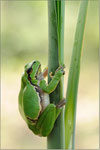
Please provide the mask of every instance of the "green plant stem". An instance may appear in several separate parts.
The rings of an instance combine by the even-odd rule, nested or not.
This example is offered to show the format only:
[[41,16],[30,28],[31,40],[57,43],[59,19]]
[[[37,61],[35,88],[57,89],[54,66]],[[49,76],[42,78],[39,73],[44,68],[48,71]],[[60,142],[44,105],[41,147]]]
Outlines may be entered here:
[[[58,67],[58,66],[63,64],[64,62],[64,5],[64,0],[49,0],[48,3],[48,8],[49,32],[49,50],[48,67],[48,71],[49,72],[47,73],[53,72],[53,74]],[[48,149],[64,149],[65,147],[64,122],[64,109],[58,118],[55,123],[55,125],[51,133],[47,138],[47,145]],[[51,94],[50,95],[50,101],[56,104],[63,98],[63,78],[62,78],[60,83],[57,87],[55,91]],[[51,78],[50,80],[49,73],[48,75],[48,82],[50,82]]]
[[88,3],[88,0],[82,0],[80,4],[80,8],[79,12],[78,21],[77,23],[75,35],[73,48],[71,62],[69,73],[68,82],[66,98],[68,101],[65,108],[65,148],[68,149],[74,149],[75,147],[75,131],[76,113],[77,96],[78,88],[79,77],[80,69],[80,62],[81,56],[82,44],[84,31],[85,25],[86,16]]

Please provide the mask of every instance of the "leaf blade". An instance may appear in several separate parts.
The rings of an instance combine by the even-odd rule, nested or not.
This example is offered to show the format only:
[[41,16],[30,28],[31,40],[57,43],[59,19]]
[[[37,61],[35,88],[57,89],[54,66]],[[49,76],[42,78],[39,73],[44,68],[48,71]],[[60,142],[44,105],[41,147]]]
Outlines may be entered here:
[[66,95],[66,98],[68,101],[65,108],[65,147],[66,149],[70,148],[74,148],[75,144],[75,130],[76,112],[77,97],[78,87],[79,80],[80,68],[80,62],[81,58],[82,44],[84,32],[86,16],[88,3],[88,0],[84,1],[81,1],[80,6],[78,19],[76,29],[74,41],[73,50],[71,60],[69,75],[68,79],[68,83]]

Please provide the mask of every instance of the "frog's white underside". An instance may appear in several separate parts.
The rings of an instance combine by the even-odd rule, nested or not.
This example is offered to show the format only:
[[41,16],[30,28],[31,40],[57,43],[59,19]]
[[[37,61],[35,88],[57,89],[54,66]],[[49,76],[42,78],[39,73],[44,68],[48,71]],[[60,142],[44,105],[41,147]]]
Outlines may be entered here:
[[47,93],[43,93],[43,100],[41,102],[42,107],[42,111],[50,104],[49,95]]
[[39,115],[41,111],[41,114],[44,110],[50,103],[49,95],[48,94],[44,92],[41,94],[41,99],[40,97],[38,91],[37,94],[40,104],[40,111],[38,115]]
[[[48,94],[44,92],[41,94],[42,100],[41,99],[39,95],[40,94],[38,94],[40,102],[41,113],[42,112],[43,112],[46,107],[50,104],[49,94]],[[38,84],[39,86],[40,81],[39,79]]]

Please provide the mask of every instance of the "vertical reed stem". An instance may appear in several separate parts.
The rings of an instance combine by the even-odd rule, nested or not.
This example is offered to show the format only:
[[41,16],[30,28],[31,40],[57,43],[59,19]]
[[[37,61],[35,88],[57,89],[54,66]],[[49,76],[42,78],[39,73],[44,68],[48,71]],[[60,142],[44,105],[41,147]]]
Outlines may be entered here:
[[[64,0],[49,0],[48,3],[48,11],[49,29],[49,48],[48,69],[48,73],[53,72],[53,74],[58,67],[58,66],[63,64],[64,62],[64,9],[65,3],[64,5]],[[47,145],[48,149],[64,149],[65,147],[64,122],[64,109],[58,118],[55,123],[55,125],[50,135],[48,136],[47,141]],[[55,91],[51,94],[50,95],[50,101],[56,104],[63,98],[63,77],[60,82]],[[49,83],[51,79],[50,78],[48,74],[48,81]]]

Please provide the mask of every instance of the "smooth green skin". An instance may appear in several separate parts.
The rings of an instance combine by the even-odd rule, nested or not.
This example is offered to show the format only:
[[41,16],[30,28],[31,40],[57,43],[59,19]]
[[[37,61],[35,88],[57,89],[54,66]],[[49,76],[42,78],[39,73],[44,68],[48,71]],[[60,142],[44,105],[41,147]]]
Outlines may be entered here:
[[[64,75],[64,71],[63,70],[64,66],[63,66],[58,69],[57,70],[50,83],[47,85],[45,79],[38,81],[35,76],[37,74],[38,68],[39,70],[38,74],[39,73],[41,72],[40,62],[39,61],[35,61],[35,64],[34,62],[30,63],[25,66],[25,70],[21,80],[21,87],[19,95],[19,110],[21,115],[27,124],[30,130],[32,130],[34,134],[42,136],[48,136],[53,128],[55,121],[60,113],[63,107],[57,108],[55,104],[49,104],[42,113],[40,113],[41,107],[39,97],[36,91],[34,85],[36,85],[38,85],[44,92],[49,94],[53,92],[57,86],[62,76]],[[31,67],[32,69],[30,75],[30,76],[32,84],[31,84],[28,78],[28,76],[27,69],[28,71]]]

